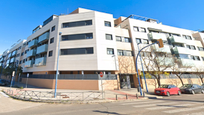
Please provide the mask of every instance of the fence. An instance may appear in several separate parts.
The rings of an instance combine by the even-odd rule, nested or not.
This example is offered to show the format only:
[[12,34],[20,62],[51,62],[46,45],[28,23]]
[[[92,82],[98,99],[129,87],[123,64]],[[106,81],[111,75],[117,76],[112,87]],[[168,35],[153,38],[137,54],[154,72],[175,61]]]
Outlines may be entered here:
[[[104,75],[101,79],[100,75],[96,74],[83,74],[85,75],[79,74],[60,74],[58,77],[58,79],[70,79],[74,80],[72,79],[83,80],[102,80],[100,79],[105,80],[117,80],[117,75],[115,74],[108,74]],[[29,78],[46,79],[55,79],[56,75],[57,74],[39,74],[37,75],[29,75]],[[21,75],[21,78],[25,78],[28,76],[26,75]]]
[[[175,75],[177,74],[169,74],[169,76],[162,74],[161,75],[161,79],[176,79],[179,78]],[[181,78],[199,78],[198,75],[194,74],[183,74],[182,73]],[[146,79],[155,79],[155,77],[151,75],[150,76],[152,77],[146,77]],[[142,79],[145,79],[143,77],[142,75]]]
[[22,90],[18,89],[14,90],[8,90],[10,89],[3,91],[14,98],[24,100],[37,101],[54,102],[77,102],[75,101],[80,102],[87,101],[100,100],[104,99],[104,95],[103,92],[96,91],[96,92],[91,91],[89,92],[57,92],[56,98],[54,98],[54,91],[40,91]]

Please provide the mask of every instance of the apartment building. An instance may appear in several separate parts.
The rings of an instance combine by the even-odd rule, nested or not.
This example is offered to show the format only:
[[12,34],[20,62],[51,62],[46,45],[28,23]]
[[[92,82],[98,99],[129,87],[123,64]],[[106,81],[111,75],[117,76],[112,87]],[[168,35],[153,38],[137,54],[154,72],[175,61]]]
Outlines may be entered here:
[[[102,85],[107,89],[116,89],[128,87],[137,87],[138,82],[135,69],[135,59],[138,52],[138,44],[140,49],[141,48],[156,41],[158,39],[162,39],[164,43],[164,48],[159,48],[158,45],[154,45],[146,49],[142,54],[142,56],[147,55],[153,52],[164,52],[170,55],[174,54],[179,61],[179,67],[192,66],[196,66],[200,67],[203,66],[204,56],[204,41],[203,43],[204,33],[168,26],[163,24],[154,19],[132,15],[129,17],[120,17],[117,19],[113,18],[114,15],[86,9],[79,8],[67,15],[53,15],[43,22],[43,25],[40,25],[35,28],[27,39],[22,41],[9,50],[4,52],[0,59],[0,61],[3,67],[14,64],[22,66],[24,76],[29,72],[29,84],[39,86],[41,87],[54,88],[56,69],[57,71],[57,64],[58,52],[59,54],[59,60],[58,67],[60,76],[59,79],[58,88],[63,89],[89,89],[100,90]],[[104,77],[100,78],[99,73],[104,72]],[[22,77],[21,81],[25,83],[25,78]],[[138,69],[142,69],[140,65]],[[102,84],[100,80],[100,79],[102,79]],[[59,47],[59,53],[58,50],[58,45]]]

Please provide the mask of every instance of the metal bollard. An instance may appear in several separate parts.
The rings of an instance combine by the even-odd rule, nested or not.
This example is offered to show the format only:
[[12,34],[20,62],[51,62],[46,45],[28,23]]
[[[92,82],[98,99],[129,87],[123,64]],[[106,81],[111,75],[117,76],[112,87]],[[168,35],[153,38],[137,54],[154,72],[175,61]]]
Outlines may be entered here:
[[145,92],[143,92],[143,97],[145,97]]
[[138,95],[136,93],[136,97],[138,100]]
[[118,100],[117,95],[116,93],[116,100]]
[[128,99],[128,95],[126,93],[126,99]]

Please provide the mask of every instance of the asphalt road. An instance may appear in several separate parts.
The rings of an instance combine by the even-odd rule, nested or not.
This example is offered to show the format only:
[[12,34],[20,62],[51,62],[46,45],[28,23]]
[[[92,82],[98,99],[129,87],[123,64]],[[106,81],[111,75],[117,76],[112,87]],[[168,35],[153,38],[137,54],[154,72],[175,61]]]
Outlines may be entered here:
[[[79,105],[75,104],[74,105],[68,104],[41,104],[29,103],[30,107],[24,108],[10,112],[5,112],[0,114],[5,115],[165,115],[204,115],[204,94],[198,94],[194,95],[190,94],[182,94],[181,96],[177,96],[177,95],[169,97],[165,97],[161,99],[147,99],[132,101],[126,101],[109,103],[95,104],[83,104]],[[0,95],[1,96],[0,100],[1,102],[2,95]]]

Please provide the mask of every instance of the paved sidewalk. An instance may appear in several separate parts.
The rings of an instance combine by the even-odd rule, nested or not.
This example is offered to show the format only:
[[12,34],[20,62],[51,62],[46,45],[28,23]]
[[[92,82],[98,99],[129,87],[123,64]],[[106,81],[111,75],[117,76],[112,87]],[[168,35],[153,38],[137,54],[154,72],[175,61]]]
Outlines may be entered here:
[[[39,94],[41,97],[40,98],[41,102],[43,100],[57,101],[58,100],[65,102],[66,101],[78,100],[82,100],[85,102],[109,102],[119,100],[126,100],[139,99],[158,98],[162,98],[162,96],[157,96],[153,94],[153,90],[150,90],[150,93],[145,93],[145,97],[141,96],[140,95],[136,88],[127,89],[115,90],[109,90],[104,92],[104,94],[103,95],[101,91],[93,90],[72,90],[58,89],[57,92],[57,96],[58,97],[54,98],[54,89],[52,89],[42,88],[30,85],[27,85],[27,88],[21,89],[12,87],[10,92],[10,87],[0,87],[2,89],[6,92],[9,92],[11,96],[18,97],[19,97],[19,99],[39,100]],[[25,84],[21,83],[15,83],[14,87],[15,86],[20,87],[25,87]],[[43,94],[44,96],[43,98],[42,96]]]

